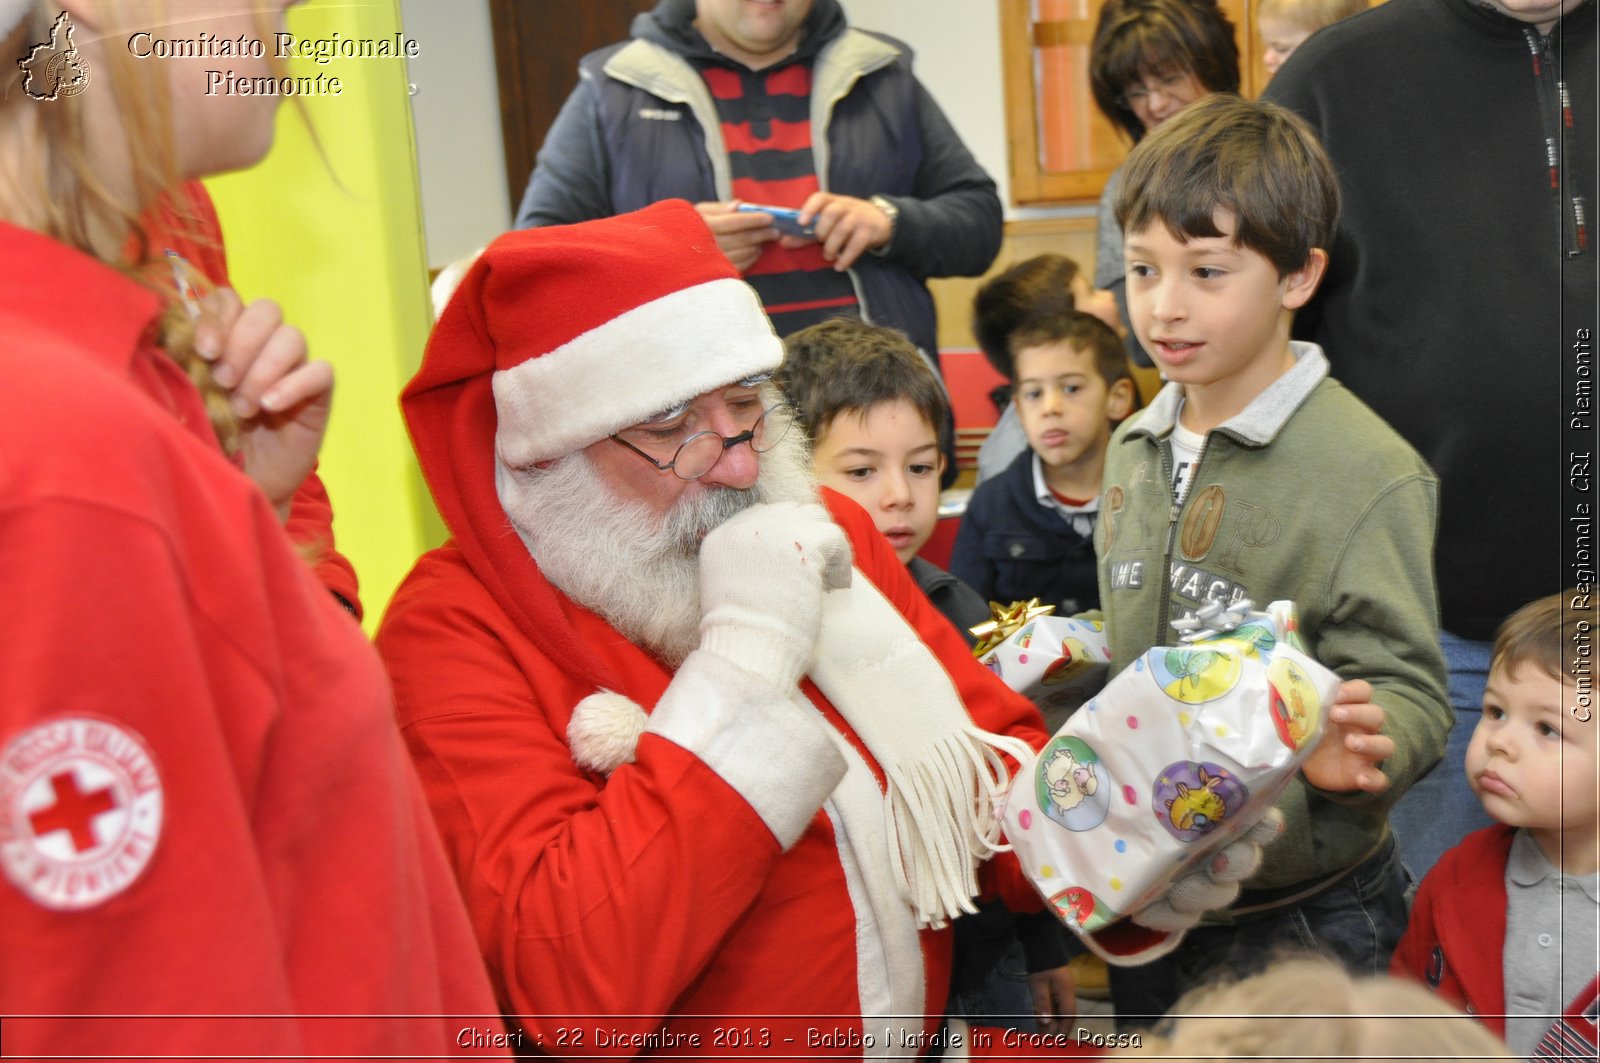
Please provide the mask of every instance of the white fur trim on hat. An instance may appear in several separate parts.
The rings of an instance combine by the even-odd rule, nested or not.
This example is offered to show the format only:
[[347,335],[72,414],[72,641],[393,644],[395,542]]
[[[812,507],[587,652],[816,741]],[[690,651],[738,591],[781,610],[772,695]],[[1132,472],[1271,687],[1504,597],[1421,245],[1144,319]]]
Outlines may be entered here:
[[753,290],[741,280],[722,278],[682,289],[632,309],[580,335],[556,349],[494,374],[493,387],[498,423],[495,446],[502,461],[512,469],[566,455],[712,389],[777,369],[785,353]]
[[638,740],[646,728],[648,717],[638,704],[625,696],[611,691],[602,691],[582,699],[576,707],[568,727],[567,736],[573,759],[582,768],[608,775],[621,765],[633,761]]

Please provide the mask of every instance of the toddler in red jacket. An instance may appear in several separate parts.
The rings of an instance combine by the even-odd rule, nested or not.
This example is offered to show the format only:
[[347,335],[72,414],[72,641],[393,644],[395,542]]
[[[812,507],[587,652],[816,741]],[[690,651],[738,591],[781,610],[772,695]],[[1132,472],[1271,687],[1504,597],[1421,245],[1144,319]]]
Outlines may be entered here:
[[1594,1052],[1595,1030],[1592,1018],[1596,974],[1597,890],[1600,879],[1600,802],[1597,798],[1597,715],[1589,665],[1597,620],[1592,594],[1575,590],[1536,601],[1511,616],[1496,633],[1481,720],[1472,736],[1465,759],[1469,785],[1497,824],[1469,835],[1443,856],[1421,885],[1407,930],[1393,958],[1392,969],[1418,978],[1477,1016],[1521,1057],[1546,1053]]

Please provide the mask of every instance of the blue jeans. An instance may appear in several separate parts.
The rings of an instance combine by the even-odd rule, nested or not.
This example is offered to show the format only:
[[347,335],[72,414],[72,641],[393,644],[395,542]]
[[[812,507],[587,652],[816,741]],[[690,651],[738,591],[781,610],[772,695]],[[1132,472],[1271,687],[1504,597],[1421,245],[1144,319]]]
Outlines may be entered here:
[[1198,927],[1189,931],[1177,949],[1147,965],[1131,968],[1110,967],[1110,984],[1119,1032],[1152,1026],[1189,990],[1216,976],[1235,979],[1255,973],[1277,959],[1293,954],[1316,953],[1335,960],[1358,974],[1384,974],[1407,921],[1406,895],[1410,884],[1391,837],[1379,850],[1331,888],[1296,905],[1275,909],[1232,925]]
[[1013,935],[1009,946],[978,986],[965,990],[953,989],[946,1006],[946,1014],[965,1019],[971,1024],[1013,1029],[1030,1033],[1036,1029],[1023,945]]
[[1470,789],[1465,774],[1465,753],[1480,716],[1489,665],[1492,642],[1467,640],[1441,630],[1440,637],[1448,671],[1448,695],[1455,717],[1443,759],[1404,794],[1389,812],[1390,825],[1400,846],[1401,856],[1413,879],[1420,882],[1446,849],[1454,847],[1467,834],[1493,822]]

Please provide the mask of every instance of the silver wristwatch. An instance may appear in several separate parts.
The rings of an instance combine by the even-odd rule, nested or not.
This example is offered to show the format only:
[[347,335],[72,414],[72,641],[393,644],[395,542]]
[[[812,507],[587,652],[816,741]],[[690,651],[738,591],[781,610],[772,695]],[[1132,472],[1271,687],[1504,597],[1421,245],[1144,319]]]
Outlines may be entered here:
[[892,247],[897,233],[900,216],[899,208],[893,202],[881,195],[874,195],[869,198],[869,202],[876,206],[888,217],[890,225],[890,233],[888,238],[882,245],[869,249],[870,254],[881,256],[887,254]]

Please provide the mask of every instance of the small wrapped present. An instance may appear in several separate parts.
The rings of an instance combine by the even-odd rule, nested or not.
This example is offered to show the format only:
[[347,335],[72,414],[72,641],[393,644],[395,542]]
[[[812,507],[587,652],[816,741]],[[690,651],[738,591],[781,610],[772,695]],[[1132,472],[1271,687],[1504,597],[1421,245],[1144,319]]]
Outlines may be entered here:
[[1266,611],[1183,619],[1186,643],[1147,650],[1064,723],[1033,761],[1017,772],[1002,815],[1005,832],[1030,878],[1067,926],[1087,934],[1160,898],[1175,881],[1259,820],[1277,799],[1321,736],[1325,710],[1334,702],[1340,679],[1308,656],[1298,638],[1293,603],[1276,601]]
[[973,653],[1011,688],[1033,700],[1051,730],[1058,728],[1074,710],[1087,701],[1104,685],[1111,654],[1102,623],[1052,615],[1053,606],[1039,606],[1036,599],[1004,607],[991,602],[992,620],[971,630],[980,640]]

